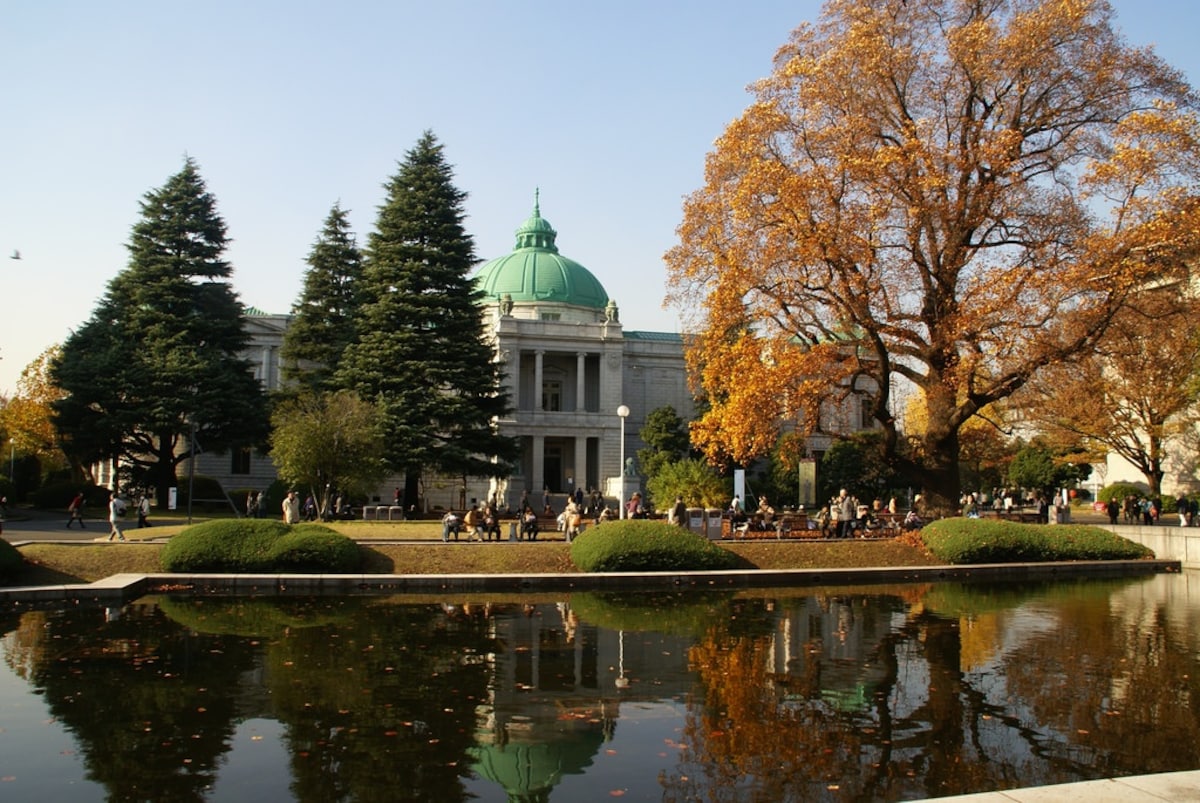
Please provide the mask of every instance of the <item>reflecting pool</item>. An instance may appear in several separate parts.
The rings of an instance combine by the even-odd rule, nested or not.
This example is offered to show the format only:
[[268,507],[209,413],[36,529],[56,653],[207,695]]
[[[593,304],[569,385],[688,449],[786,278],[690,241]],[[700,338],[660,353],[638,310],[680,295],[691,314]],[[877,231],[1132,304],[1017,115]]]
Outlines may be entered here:
[[122,608],[0,613],[0,799],[72,801],[504,801],[591,800],[716,801],[903,800],[1200,767],[1200,574],[1186,574],[1019,585],[958,583],[693,593],[577,593],[562,596],[278,598],[146,597]]

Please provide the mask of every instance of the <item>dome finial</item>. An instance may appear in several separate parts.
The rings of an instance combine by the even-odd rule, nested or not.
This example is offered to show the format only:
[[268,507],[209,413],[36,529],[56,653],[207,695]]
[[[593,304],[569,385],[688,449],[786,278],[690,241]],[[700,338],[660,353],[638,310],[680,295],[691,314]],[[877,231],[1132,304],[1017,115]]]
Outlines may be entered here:
[[535,188],[535,202],[532,214],[516,232],[517,238],[516,249],[531,248],[543,250],[553,253],[557,253],[557,248],[555,244],[556,233],[549,223],[540,214],[540,188]]

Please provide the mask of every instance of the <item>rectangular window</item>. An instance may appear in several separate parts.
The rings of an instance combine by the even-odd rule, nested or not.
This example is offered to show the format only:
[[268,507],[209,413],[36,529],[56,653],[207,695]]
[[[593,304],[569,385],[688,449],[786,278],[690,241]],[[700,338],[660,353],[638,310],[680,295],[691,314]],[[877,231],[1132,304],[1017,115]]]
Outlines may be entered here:
[[231,450],[231,474],[238,475],[247,475],[250,473],[251,461],[251,449],[248,447],[236,448]]
[[562,385],[560,381],[552,380],[543,381],[543,411],[552,412],[556,412],[561,411],[562,393]]
[[861,410],[861,418],[860,429],[873,429],[875,422],[873,412],[873,399],[864,396],[860,398]]
[[561,321],[561,313],[542,312],[540,315],[540,319],[544,321]]

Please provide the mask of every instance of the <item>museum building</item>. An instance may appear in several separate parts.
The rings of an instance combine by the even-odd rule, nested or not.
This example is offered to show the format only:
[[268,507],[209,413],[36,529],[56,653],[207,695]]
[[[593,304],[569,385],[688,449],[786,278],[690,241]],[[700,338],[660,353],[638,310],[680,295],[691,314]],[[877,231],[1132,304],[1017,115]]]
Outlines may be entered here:
[[[520,439],[521,455],[512,477],[498,483],[481,477],[464,489],[460,480],[425,477],[425,507],[459,507],[463,498],[486,499],[495,493],[501,504],[516,507],[524,491],[539,505],[545,489],[560,499],[578,487],[598,490],[611,500],[626,496],[640,486],[635,467],[623,472],[623,464],[645,446],[638,435],[651,411],[670,404],[685,421],[693,416],[693,401],[688,388],[681,334],[624,329],[617,303],[594,273],[559,252],[556,233],[535,202],[532,214],[517,230],[514,250],[481,265],[475,280],[484,293],[485,331],[494,344],[496,359],[501,362],[513,412],[498,422],[502,433]],[[247,355],[266,390],[280,387],[280,350],[290,317],[248,308],[244,323],[251,342]],[[195,472],[218,479],[226,490],[267,487],[276,477],[270,458],[245,449],[223,454],[199,454]],[[402,478],[392,478],[381,487],[374,501],[390,502],[394,485],[403,485]]]

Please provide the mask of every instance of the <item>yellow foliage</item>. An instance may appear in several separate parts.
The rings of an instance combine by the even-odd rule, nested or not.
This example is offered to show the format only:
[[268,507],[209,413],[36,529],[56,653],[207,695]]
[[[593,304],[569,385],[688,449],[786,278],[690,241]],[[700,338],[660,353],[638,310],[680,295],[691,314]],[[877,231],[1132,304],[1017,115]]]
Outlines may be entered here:
[[[1112,26],[1111,7],[1099,0],[1052,0],[981,6],[947,0],[913,3],[831,0],[818,23],[801,25],[776,55],[773,73],[754,84],[754,102],[727,128],[706,160],[705,185],[686,199],[676,245],[665,255],[672,298],[695,313],[688,357],[695,385],[711,406],[692,434],[705,451],[744,460],[767,454],[780,418],[812,422],[818,402],[854,374],[872,379],[887,405],[897,379],[924,398],[924,454],[936,454],[978,411],[1007,397],[1041,371],[1090,349],[1133,291],[1200,252],[1200,128],[1186,109],[1191,89],[1150,51],[1127,47]],[[956,475],[955,454],[937,460],[944,477]]]
[[53,425],[51,404],[65,394],[49,380],[49,366],[58,353],[58,346],[52,346],[41,353],[37,358],[24,368],[18,381],[15,395],[11,398],[0,413],[4,428],[12,439],[16,452],[22,455],[36,455],[41,461],[44,468],[65,466],[67,462],[58,445],[57,435]]

